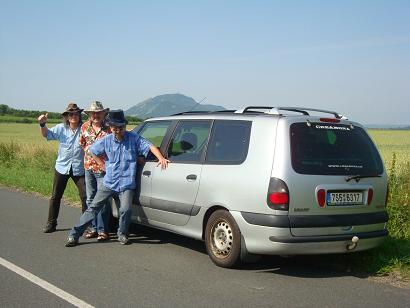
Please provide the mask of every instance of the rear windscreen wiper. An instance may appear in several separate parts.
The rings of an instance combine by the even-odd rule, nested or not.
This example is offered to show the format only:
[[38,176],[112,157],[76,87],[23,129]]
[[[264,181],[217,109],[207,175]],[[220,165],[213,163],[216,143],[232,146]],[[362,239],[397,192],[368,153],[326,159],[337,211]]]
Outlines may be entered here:
[[360,179],[364,178],[381,177],[381,175],[378,175],[374,174],[372,175],[355,175],[349,176],[345,178],[346,182],[350,182],[349,181],[354,179],[355,180],[358,182]]

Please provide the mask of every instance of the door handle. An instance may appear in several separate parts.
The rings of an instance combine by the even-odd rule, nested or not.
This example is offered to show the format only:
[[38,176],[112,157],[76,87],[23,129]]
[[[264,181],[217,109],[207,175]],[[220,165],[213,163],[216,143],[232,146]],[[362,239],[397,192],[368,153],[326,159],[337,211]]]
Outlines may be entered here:
[[149,177],[151,175],[151,171],[145,171],[144,170],[143,175]]
[[193,180],[193,181],[197,179],[197,175],[193,174],[191,174],[187,176],[186,179],[189,180]]

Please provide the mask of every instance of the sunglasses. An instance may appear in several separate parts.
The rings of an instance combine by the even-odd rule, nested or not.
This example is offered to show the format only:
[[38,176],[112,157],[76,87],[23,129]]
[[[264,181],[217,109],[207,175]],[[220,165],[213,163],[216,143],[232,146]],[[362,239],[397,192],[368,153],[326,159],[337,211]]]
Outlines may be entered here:
[[68,116],[69,117],[79,116],[79,113],[69,113]]

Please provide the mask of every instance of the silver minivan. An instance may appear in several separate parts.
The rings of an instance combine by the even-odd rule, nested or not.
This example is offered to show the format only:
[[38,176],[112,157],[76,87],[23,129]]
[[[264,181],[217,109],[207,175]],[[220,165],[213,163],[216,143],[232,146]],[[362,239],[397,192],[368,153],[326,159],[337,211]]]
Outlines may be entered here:
[[[136,195],[132,218],[134,222],[205,241],[207,253],[216,265],[231,268],[249,256],[264,254],[284,255],[342,253],[365,250],[378,246],[387,235],[386,222],[387,175],[378,151],[362,125],[351,121],[336,112],[308,108],[288,107],[257,107],[234,111],[214,112],[192,112],[147,120],[134,130],[158,146],[163,154],[172,162],[166,170],[157,169],[154,156],[148,156],[138,172],[139,189]],[[115,205],[112,214],[118,216]]]

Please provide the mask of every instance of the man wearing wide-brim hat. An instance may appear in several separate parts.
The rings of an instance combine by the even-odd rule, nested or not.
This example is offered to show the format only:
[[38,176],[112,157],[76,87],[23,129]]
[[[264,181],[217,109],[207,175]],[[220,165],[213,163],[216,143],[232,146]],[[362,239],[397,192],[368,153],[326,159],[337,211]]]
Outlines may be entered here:
[[76,113],[80,114],[82,113],[84,109],[80,109],[75,102],[70,102],[62,114],[64,116],[66,116],[71,113]]
[[89,149],[97,162],[103,166],[100,155],[106,155],[105,167],[106,173],[101,189],[99,188],[89,208],[83,213],[78,224],[70,232],[66,246],[71,247],[77,245],[79,238],[104,205],[107,200],[114,195],[118,195],[120,201],[119,216],[118,239],[121,244],[128,244],[128,230],[131,220],[131,208],[133,196],[136,186],[137,159],[140,154],[146,157],[150,150],[155,155],[159,162],[157,163],[164,169],[168,167],[169,160],[165,159],[157,147],[144,138],[137,134],[126,131],[126,127],[127,121],[122,110],[110,110],[107,120],[113,134],[108,135],[95,143]]
[[79,143],[81,120],[81,113],[83,109],[79,108],[76,103],[70,102],[62,113],[64,123],[58,124],[50,129],[46,125],[48,118],[48,113],[39,116],[38,119],[42,136],[49,140],[55,140],[59,141],[59,146],[57,159],[55,165],[55,170],[52,193],[50,200],[48,217],[46,226],[42,229],[46,233],[51,233],[56,231],[57,221],[60,208],[61,199],[64,193],[68,180],[71,178],[77,186],[82,204],[82,210],[86,211],[86,200],[83,159],[84,161],[84,152]]
[[[108,108],[104,108],[102,103],[98,101],[93,101],[88,109],[84,111],[89,117],[87,121],[82,125],[79,143],[85,152],[84,158],[85,178],[87,201],[87,207],[90,207],[99,187],[103,186],[103,180],[105,173],[105,171],[101,165],[95,161],[89,149],[95,142],[103,138],[112,132],[109,127],[105,122],[105,118],[109,109]],[[93,221],[90,228],[84,237],[88,239],[97,237],[98,241],[104,241],[109,239],[108,224],[110,213],[110,203],[106,201],[106,203]],[[102,164],[105,160],[105,157],[100,157]]]
[[104,108],[102,103],[98,101],[93,101],[88,109],[87,109],[83,111],[89,115],[93,113],[108,113],[109,109],[110,108]]

